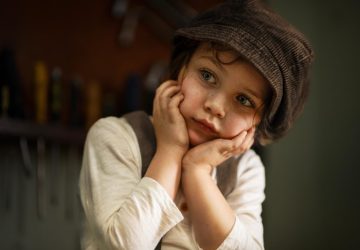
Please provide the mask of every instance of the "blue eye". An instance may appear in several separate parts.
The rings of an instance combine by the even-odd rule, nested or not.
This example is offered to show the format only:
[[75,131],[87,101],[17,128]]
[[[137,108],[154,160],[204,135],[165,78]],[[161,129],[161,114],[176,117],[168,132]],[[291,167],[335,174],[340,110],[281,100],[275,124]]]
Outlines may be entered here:
[[254,107],[253,103],[249,98],[244,95],[240,95],[236,97],[237,101],[242,105],[246,106],[247,107]]
[[207,82],[212,83],[210,84],[215,84],[216,82],[216,80],[212,73],[208,72],[210,71],[204,70],[200,70],[200,74],[202,79]]

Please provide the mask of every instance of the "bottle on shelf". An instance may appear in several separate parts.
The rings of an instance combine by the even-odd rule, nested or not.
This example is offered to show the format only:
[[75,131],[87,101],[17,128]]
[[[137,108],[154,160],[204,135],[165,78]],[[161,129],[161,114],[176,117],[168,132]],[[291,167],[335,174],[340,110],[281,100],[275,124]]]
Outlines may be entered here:
[[48,75],[46,66],[44,62],[40,61],[38,61],[35,65],[34,70],[35,98],[35,104],[36,122],[40,124],[44,124],[48,121],[47,117],[48,111],[47,112],[48,104]]

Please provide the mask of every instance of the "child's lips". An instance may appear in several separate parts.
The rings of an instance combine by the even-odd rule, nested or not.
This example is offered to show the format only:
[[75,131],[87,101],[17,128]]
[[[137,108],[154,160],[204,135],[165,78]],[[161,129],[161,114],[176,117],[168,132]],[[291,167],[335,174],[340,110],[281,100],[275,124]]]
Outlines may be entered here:
[[210,134],[218,134],[218,133],[215,127],[212,123],[209,122],[204,119],[198,119],[200,120],[194,119],[193,120],[197,126],[201,128],[203,130]]

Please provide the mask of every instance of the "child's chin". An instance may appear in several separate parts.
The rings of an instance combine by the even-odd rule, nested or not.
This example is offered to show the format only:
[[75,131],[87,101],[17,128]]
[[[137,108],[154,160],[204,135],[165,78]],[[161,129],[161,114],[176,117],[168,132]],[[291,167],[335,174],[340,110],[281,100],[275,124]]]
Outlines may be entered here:
[[189,133],[189,141],[191,146],[193,147],[203,143],[209,141],[209,140],[199,136],[198,135]]

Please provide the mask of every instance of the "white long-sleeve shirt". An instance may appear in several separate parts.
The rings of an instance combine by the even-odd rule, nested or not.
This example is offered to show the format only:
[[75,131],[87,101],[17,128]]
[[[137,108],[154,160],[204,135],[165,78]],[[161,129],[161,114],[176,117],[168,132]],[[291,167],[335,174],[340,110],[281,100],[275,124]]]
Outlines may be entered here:
[[[136,136],[132,128],[124,118],[109,117],[101,119],[93,125],[88,134],[85,145],[82,166],[79,183],[81,199],[86,218],[82,243],[83,249],[114,249],[141,250],[154,249],[162,237],[162,250],[201,249],[196,242],[187,211],[180,211],[184,201],[183,194],[179,191],[174,202],[163,187],[153,179],[148,177],[141,177],[141,154]],[[265,177],[263,163],[253,150],[245,152],[238,164],[237,179],[234,190],[225,198],[237,216],[232,230],[218,249],[223,250],[242,250],[263,249],[263,229],[261,217],[262,205],[264,198]],[[216,174],[214,170],[213,178],[216,183]]]

